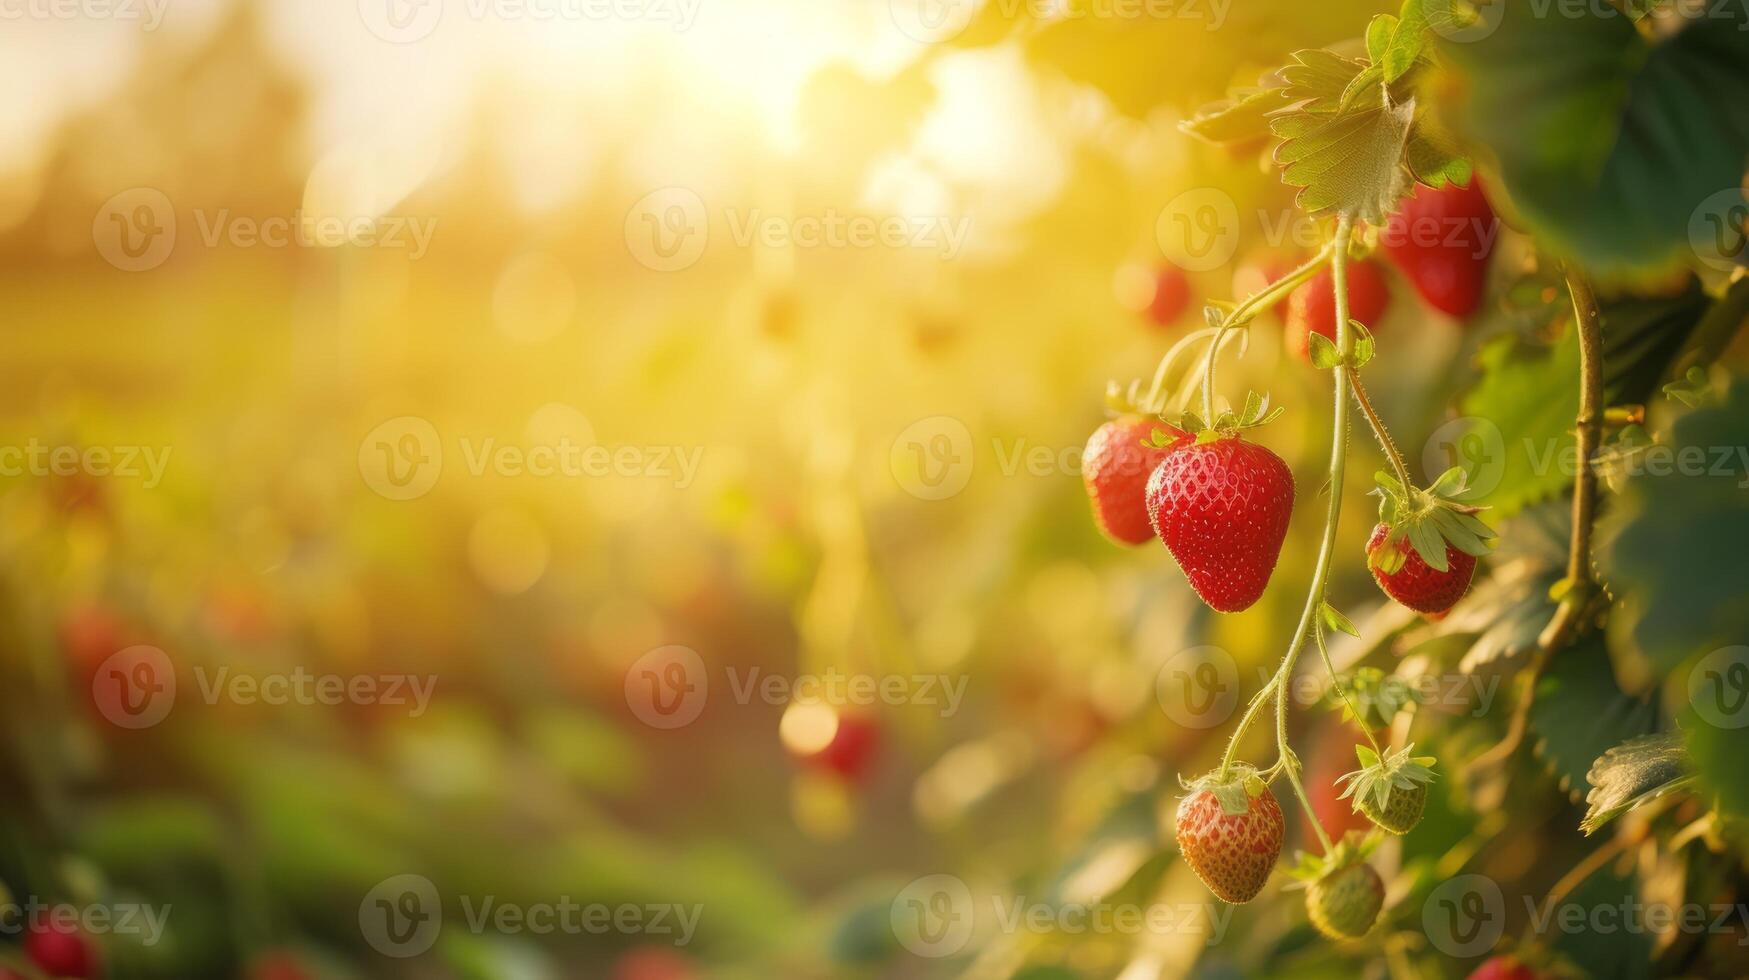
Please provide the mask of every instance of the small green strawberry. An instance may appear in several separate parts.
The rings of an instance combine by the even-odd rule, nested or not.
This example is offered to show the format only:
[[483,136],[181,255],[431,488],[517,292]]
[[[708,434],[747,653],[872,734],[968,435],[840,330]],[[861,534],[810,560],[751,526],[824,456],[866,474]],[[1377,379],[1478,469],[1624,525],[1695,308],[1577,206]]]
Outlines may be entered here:
[[1378,841],[1377,836],[1352,833],[1340,840],[1323,856],[1315,857],[1301,852],[1289,874],[1300,880],[1289,888],[1307,887],[1306,905],[1309,919],[1319,932],[1332,939],[1352,939],[1365,935],[1375,924],[1383,906],[1385,891],[1382,879],[1365,859]]
[[1356,862],[1331,871],[1311,885],[1307,893],[1307,909],[1310,920],[1321,933],[1332,939],[1358,938],[1366,934],[1376,922],[1384,900],[1384,885],[1378,873],[1366,862]]
[[1284,835],[1284,817],[1276,799],[1252,767],[1234,765],[1223,780],[1218,770],[1185,785],[1189,792],[1179,801],[1174,820],[1175,837],[1185,861],[1218,898],[1237,904],[1252,900],[1264,886],[1280,854]]
[[1356,752],[1362,767],[1339,778],[1338,782],[1347,784],[1341,798],[1353,797],[1353,807],[1386,831],[1399,835],[1407,834],[1420,820],[1425,808],[1428,786],[1435,777],[1431,767],[1437,760],[1432,757],[1414,757],[1410,755],[1413,748],[1412,743],[1401,750],[1387,750],[1383,759],[1367,746],[1356,746]]

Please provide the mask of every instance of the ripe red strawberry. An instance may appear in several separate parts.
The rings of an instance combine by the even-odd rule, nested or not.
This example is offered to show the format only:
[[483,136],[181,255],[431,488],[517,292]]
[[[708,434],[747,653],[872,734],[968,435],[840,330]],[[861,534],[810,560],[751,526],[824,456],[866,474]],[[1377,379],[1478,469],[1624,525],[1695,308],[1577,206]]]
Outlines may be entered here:
[[74,927],[50,921],[32,925],[24,937],[23,946],[26,957],[41,971],[49,977],[88,980],[98,975],[97,957],[88,939]]
[[1472,180],[1468,188],[1450,184],[1440,189],[1417,185],[1391,217],[1380,235],[1381,249],[1408,279],[1425,303],[1459,319],[1475,311],[1483,296],[1488,260],[1500,226],[1477,180]]
[[1202,599],[1218,612],[1236,612],[1246,609],[1261,596],[1274,569],[1289,523],[1296,490],[1291,471],[1282,459],[1268,449],[1235,435],[1183,447],[1170,454],[1151,475],[1146,490],[1147,509],[1155,530]]
[[849,781],[860,781],[868,774],[880,742],[880,730],[876,720],[865,715],[852,713],[838,713],[836,726],[830,741],[816,752],[802,756],[800,761],[813,768],[827,772]]
[[1443,542],[1447,566],[1446,570],[1440,571],[1431,567],[1414,548],[1404,543],[1401,547],[1404,559],[1400,568],[1389,574],[1385,573],[1377,559],[1392,533],[1391,525],[1380,523],[1374,529],[1366,547],[1372,575],[1386,594],[1408,608],[1427,614],[1441,614],[1453,607],[1466,593],[1471,583],[1477,560],[1476,556],[1457,549],[1448,541]]
[[1230,781],[1219,782],[1213,773],[1189,785],[1190,792],[1180,800],[1175,817],[1175,837],[1186,862],[1216,897],[1231,903],[1247,903],[1259,893],[1269,877],[1283,846],[1284,818],[1276,798],[1249,768]]
[[1189,306],[1191,295],[1191,286],[1184,272],[1174,265],[1168,263],[1161,266],[1155,277],[1153,293],[1148,309],[1149,319],[1159,326],[1167,326],[1176,322]]
[[1384,885],[1378,873],[1366,862],[1356,862],[1333,870],[1314,881],[1307,892],[1308,918],[1321,933],[1332,939],[1358,938],[1370,930],[1376,921],[1384,901]]
[[1507,955],[1502,955],[1489,958],[1468,976],[1467,980],[1538,980],[1537,972],[1514,957]]
[[[1287,347],[1303,360],[1309,360],[1309,334],[1314,331],[1335,342],[1336,336],[1334,282],[1332,270],[1326,267],[1289,294],[1286,325],[1284,337]],[[1389,305],[1390,295],[1385,277],[1377,263],[1369,261],[1349,262],[1346,268],[1349,296],[1349,315],[1376,332],[1378,323]]]
[[[1096,524],[1113,541],[1132,545],[1146,542],[1153,535],[1145,495],[1148,479],[1156,467],[1176,447],[1190,441],[1189,435],[1157,419],[1135,415],[1127,415],[1101,425],[1088,440],[1082,455],[1082,475]],[[1157,429],[1165,432],[1175,440],[1166,449],[1142,445]]]

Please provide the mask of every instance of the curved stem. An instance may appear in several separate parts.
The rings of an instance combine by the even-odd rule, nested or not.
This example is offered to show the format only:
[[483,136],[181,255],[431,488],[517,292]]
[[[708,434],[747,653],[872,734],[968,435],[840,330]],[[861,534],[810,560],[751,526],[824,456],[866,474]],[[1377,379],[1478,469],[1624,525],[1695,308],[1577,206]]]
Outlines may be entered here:
[[1269,286],[1241,303],[1224,318],[1208,351],[1203,371],[1203,413],[1206,421],[1212,421],[1214,416],[1213,399],[1215,367],[1221,339],[1226,331],[1274,305],[1299,285],[1317,273],[1332,252],[1327,245],[1309,260]]
[[[1286,739],[1285,723],[1287,682],[1299,653],[1317,621],[1333,556],[1341,506],[1349,421],[1350,392],[1347,372],[1334,372],[1334,411],[1326,520],[1307,599],[1285,655],[1275,674],[1252,702],[1229,741],[1218,769],[1223,779],[1241,741],[1268,696],[1276,699],[1277,716],[1278,768],[1284,770],[1326,852],[1331,844],[1303,790]],[[1346,266],[1347,251],[1353,228],[1353,216],[1345,212],[1339,216],[1335,238],[1328,251],[1331,260],[1335,294],[1337,346],[1345,359],[1352,353],[1353,337],[1348,325],[1347,273]]]
[[1348,712],[1360,727],[1375,753],[1382,758],[1384,753],[1372,732],[1372,728],[1355,708],[1343,688],[1331,659],[1325,642],[1322,625],[1316,623],[1313,635],[1317,647],[1331,678],[1332,684],[1339,698]]
[[1603,421],[1601,315],[1588,282],[1570,266],[1563,268],[1573,307],[1580,351],[1580,401],[1576,420],[1577,460],[1572,517],[1572,528],[1566,577],[1566,589],[1551,620],[1538,637],[1539,646],[1549,651],[1565,645],[1577,630],[1596,589],[1591,573],[1591,536],[1596,506],[1597,476],[1592,462],[1601,441]]
[[1373,406],[1357,371],[1351,364],[1345,367],[1356,401],[1370,425],[1382,449],[1405,492],[1413,490],[1414,485],[1404,460],[1383,422]]

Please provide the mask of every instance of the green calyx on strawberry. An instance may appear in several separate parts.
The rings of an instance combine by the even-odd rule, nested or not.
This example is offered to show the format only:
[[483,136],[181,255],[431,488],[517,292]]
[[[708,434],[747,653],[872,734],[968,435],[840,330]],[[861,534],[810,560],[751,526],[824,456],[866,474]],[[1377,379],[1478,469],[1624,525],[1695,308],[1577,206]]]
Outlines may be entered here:
[[1180,799],[1174,818],[1174,834],[1185,861],[1217,898],[1236,904],[1250,901],[1262,890],[1280,854],[1286,825],[1278,802],[1256,770],[1248,765],[1233,765],[1224,776],[1217,770],[1184,784],[1187,794]]
[[1145,502],[1155,532],[1166,546],[1201,599],[1218,612],[1239,612],[1254,604],[1266,588],[1285,540],[1295,495],[1292,471],[1278,455],[1239,436],[1240,432],[1272,420],[1280,411],[1269,411],[1265,400],[1252,392],[1241,413],[1222,412],[1210,426],[1194,415],[1186,416],[1182,426],[1194,435],[1194,442],[1170,453],[1149,478]]
[[1413,743],[1399,750],[1386,750],[1383,758],[1366,746],[1356,746],[1356,753],[1362,768],[1339,777],[1338,784],[1347,784],[1340,798],[1352,798],[1354,810],[1366,815],[1377,826],[1395,835],[1405,835],[1419,822],[1425,809],[1428,787],[1434,778],[1435,757],[1412,757]]
[[1339,842],[1322,858],[1300,853],[1291,874],[1300,880],[1294,887],[1305,887],[1308,918],[1321,934],[1335,940],[1355,939],[1365,935],[1375,924],[1383,907],[1385,892],[1382,877],[1364,860],[1376,844],[1376,838],[1357,839],[1359,835],[1350,835]]
[[1454,498],[1465,491],[1463,471],[1455,466],[1443,473],[1428,490],[1405,486],[1385,471],[1376,474],[1380,499],[1380,520],[1367,545],[1368,565],[1381,589],[1389,596],[1414,611],[1437,615],[1448,610],[1467,592],[1478,557],[1487,553],[1496,534],[1474,515],[1484,508],[1463,504]]

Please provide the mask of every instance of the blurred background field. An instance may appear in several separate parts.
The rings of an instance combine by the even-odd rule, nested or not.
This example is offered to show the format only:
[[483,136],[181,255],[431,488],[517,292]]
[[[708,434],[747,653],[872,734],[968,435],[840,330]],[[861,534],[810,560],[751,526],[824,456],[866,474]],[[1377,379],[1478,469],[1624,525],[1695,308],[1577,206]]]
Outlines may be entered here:
[[[1289,414],[1260,437],[1295,467],[1302,501],[1273,588],[1250,612],[1213,621],[1161,548],[1115,549],[1091,528],[1077,452],[1102,415],[1106,381],[1142,377],[1201,318],[1149,319],[1161,208],[1187,188],[1220,188],[1246,215],[1235,259],[1189,275],[1195,296],[1228,297],[1248,261],[1300,253],[1269,238],[1292,198],[1252,152],[1197,146],[1174,128],[1185,113],[1296,49],[1341,40],[1385,3],[1247,3],[1147,25],[1037,23],[1023,39],[979,32],[937,45],[906,36],[884,0],[703,0],[689,24],[470,15],[459,3],[416,42],[386,41],[354,0],[171,0],[152,29],[123,17],[21,20],[0,32],[0,228],[0,444],[135,448],[164,461],[161,478],[23,473],[0,479],[0,711],[5,723],[0,882],[21,901],[171,905],[162,942],[96,936],[111,977],[771,977],[1004,975],[1026,959],[1040,977],[1189,976],[1203,937],[1043,936],[1025,950],[993,943],[976,963],[911,955],[888,922],[893,894],[932,873],[1038,896],[1123,882],[1156,857],[1156,802],[1211,759],[1224,733],[1173,724],[1155,688],[1167,660],[1205,642],[1233,653],[1246,693],[1275,661],[1309,573],[1327,432],[1327,380],[1282,351],[1279,319],[1264,318],[1224,377],[1226,391],[1267,388]],[[1420,310],[1402,288],[1383,324],[1375,395],[1417,465],[1494,321],[1466,327]],[[697,935],[535,934],[466,927],[458,898],[699,907]],[[730,678],[843,675],[963,683],[963,704],[902,703],[797,715],[786,695],[737,697]],[[962,248],[817,246],[735,240],[753,214],[886,216],[967,233]],[[403,677],[432,683],[430,703],[262,704],[200,694],[221,667],[235,674]],[[149,728],[116,725],[90,693],[112,654],[139,643],[164,651],[177,679],[175,707]],[[436,884],[446,925],[428,953],[385,956],[359,918],[373,887],[407,873]],[[694,722],[653,727],[627,686],[640,657],[673,644],[697,653],[711,684]],[[210,231],[273,218],[405,219],[428,243],[249,245]],[[645,260],[640,201],[678,187],[706,208],[709,239],[691,265],[665,272]],[[615,472],[543,476],[473,462],[485,446],[599,446],[626,461]],[[159,192],[175,225],[167,255],[136,272],[112,251],[137,215],[136,188]],[[433,443],[403,454],[407,434],[433,433],[442,459],[427,491],[405,500],[379,466],[412,465]],[[1338,590],[1359,622],[1379,600],[1358,560],[1338,565]],[[1353,480],[1339,546],[1358,556],[1374,503]],[[807,756],[838,726],[862,726],[871,749],[825,763]],[[1253,914],[1230,925],[1275,950],[1304,929]],[[1227,941],[1211,975],[1235,976],[1255,950]],[[1173,865],[1160,894],[1198,902],[1201,886]],[[1351,975],[1346,961],[1312,958],[1294,975]],[[964,488],[935,500],[939,465]],[[1357,468],[1378,462],[1356,435]]]

